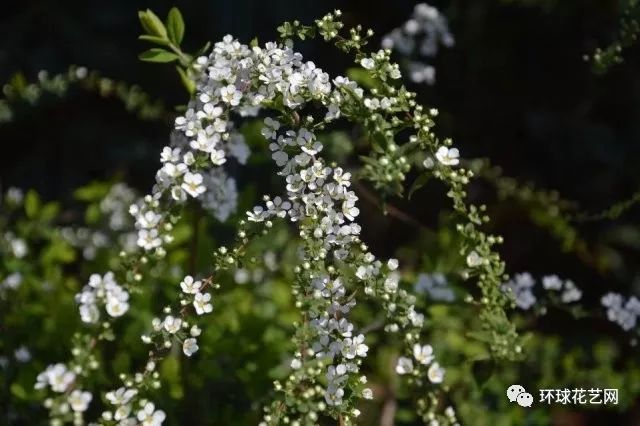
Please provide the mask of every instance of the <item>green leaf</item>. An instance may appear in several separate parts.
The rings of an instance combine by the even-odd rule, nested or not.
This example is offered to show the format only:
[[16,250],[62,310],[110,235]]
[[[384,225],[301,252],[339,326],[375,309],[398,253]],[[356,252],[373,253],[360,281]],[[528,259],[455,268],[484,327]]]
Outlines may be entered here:
[[59,203],[51,202],[44,205],[40,212],[40,219],[44,222],[49,222],[55,219],[59,212],[60,208]]
[[376,88],[378,85],[374,78],[370,74],[367,70],[361,68],[357,68],[349,68],[346,73],[348,78],[353,80],[363,86],[370,89]]
[[178,66],[176,68],[182,82],[184,86],[190,95],[192,95],[195,91],[195,83],[188,76],[184,69]]
[[209,43],[208,41],[203,47],[199,49],[195,56],[201,56],[205,54],[209,49],[211,45],[210,41]]
[[150,35],[159,37],[165,39],[167,38],[167,31],[164,25],[158,16],[149,9],[145,11],[139,11],[138,13],[139,19],[145,31]]
[[493,360],[478,360],[472,363],[472,373],[476,382],[478,386],[482,386],[492,375],[495,368],[495,364]]
[[170,42],[166,39],[161,38],[156,36],[146,35],[142,35],[137,38],[140,40],[148,41],[149,42],[154,43],[167,47],[170,45]]
[[112,183],[95,181],[79,188],[74,191],[74,198],[77,200],[87,202],[92,202],[100,200],[106,196],[110,189]]
[[424,173],[419,176],[413,183],[408,193],[408,199],[410,200],[412,197],[413,193],[423,187],[428,181],[430,177],[430,174],[426,173]]
[[183,39],[185,28],[184,21],[181,13],[177,7],[172,7],[168,14],[166,26],[167,28],[169,39],[174,43],[179,46]]
[[146,62],[163,63],[167,63],[172,62],[178,59],[178,55],[160,48],[153,48],[144,52],[139,55],[139,59]]
[[26,400],[28,397],[27,393],[22,385],[16,382],[11,384],[10,389],[12,395],[19,399]]
[[38,213],[41,204],[40,199],[38,195],[34,190],[30,190],[25,197],[25,212],[28,218],[31,219],[35,218]]

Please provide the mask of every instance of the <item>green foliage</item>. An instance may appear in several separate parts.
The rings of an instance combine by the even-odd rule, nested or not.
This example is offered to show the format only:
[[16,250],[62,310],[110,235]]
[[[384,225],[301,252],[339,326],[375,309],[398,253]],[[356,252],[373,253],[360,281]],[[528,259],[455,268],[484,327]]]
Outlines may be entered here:
[[605,48],[597,48],[592,55],[585,55],[585,60],[592,63],[593,72],[600,75],[604,74],[613,66],[623,62],[622,52],[636,43],[640,33],[640,2],[637,0],[628,0],[627,6],[624,8],[615,40]]
[[[131,223],[114,230],[102,205],[114,188],[113,182],[92,182],[73,192],[81,207],[45,201],[32,189],[18,202],[6,196],[0,204],[0,330],[0,351],[7,364],[0,367],[0,409],[36,424],[46,417],[36,408],[44,393],[33,388],[36,377],[46,366],[66,359],[87,373],[86,388],[94,393],[94,405],[105,406],[98,393],[124,377],[124,384],[139,380],[129,371],[145,371],[149,359],[159,364],[157,377],[144,373],[141,386],[168,415],[168,424],[257,424],[262,417],[261,409],[275,398],[275,415],[286,405],[303,412],[315,410],[308,398],[295,398],[297,383],[288,381],[292,354],[309,338],[308,320],[299,308],[317,309],[301,296],[300,253],[305,246],[319,258],[319,248],[306,246],[303,234],[278,221],[261,230],[245,222],[241,212],[224,225],[190,203],[181,218],[175,210],[171,215],[172,238],[163,257],[133,255],[124,250],[121,238],[134,231]],[[531,311],[514,311],[512,301],[502,288],[507,269],[496,248],[502,239],[485,231],[488,207],[471,203],[467,193],[474,174],[493,184],[498,195],[497,208],[516,200],[533,223],[558,240],[560,247],[592,266],[610,265],[582,236],[575,222],[617,219],[640,200],[638,194],[595,215],[575,213],[576,206],[556,193],[506,177],[486,160],[474,160],[455,169],[434,161],[429,170],[415,169],[436,156],[437,147],[452,147],[452,140],[440,140],[434,133],[437,111],[416,106],[415,96],[392,76],[395,69],[384,54],[378,55],[374,69],[350,68],[346,75],[360,84],[370,99],[393,95],[400,103],[390,114],[374,113],[346,87],[341,95],[354,101],[341,113],[356,124],[356,131],[329,130],[316,126],[328,161],[346,166],[360,181],[353,182],[359,195],[417,230],[394,249],[403,266],[400,275],[401,294],[409,294],[422,272],[438,272],[446,276],[455,298],[447,302],[423,294],[381,302],[373,297],[363,297],[354,315],[370,334],[370,354],[365,367],[374,398],[356,406],[363,411],[362,424],[377,424],[384,411],[394,407],[398,425],[429,421],[430,406],[454,405],[461,423],[479,425],[550,424],[559,418],[544,405],[525,410],[505,400],[508,385],[521,382],[527,389],[603,386],[620,388],[621,404],[604,409],[627,410],[640,392],[640,366],[627,345],[630,335],[613,337],[606,316],[592,300],[568,309],[552,298]],[[148,330],[153,316],[169,306],[182,306],[175,289],[186,273],[212,274],[203,280],[215,293],[214,313],[203,332],[198,356],[183,358],[180,348],[163,346],[167,333]],[[160,104],[151,102],[141,89],[72,68],[65,74],[31,84],[18,72],[5,87],[6,99],[0,102],[0,117],[11,117],[18,102],[36,103],[43,91],[62,97],[72,82],[105,96],[116,96],[143,118],[156,119],[168,116]],[[426,315],[427,330],[408,329],[431,340],[448,371],[440,399],[420,389],[419,380],[401,383],[394,374],[397,358],[407,351],[406,336],[379,332],[387,322],[414,306]],[[149,9],[138,14],[145,33],[139,38],[156,46],[139,55],[146,62],[173,63],[187,92],[194,94],[195,58],[208,50],[208,44],[195,55],[180,50],[186,29],[179,9],[172,8],[164,22]],[[81,324],[74,298],[93,272],[115,270],[118,282],[131,293],[131,309],[125,321]],[[307,40],[318,35],[352,55],[357,66],[368,57],[363,50],[373,32],[357,27],[343,35],[338,11],[307,27],[296,20],[277,28],[281,38]],[[441,209],[438,223],[429,228],[391,203],[413,201],[439,180],[452,206]],[[253,153],[248,164],[259,167],[270,162],[260,120],[244,122],[241,129]],[[240,212],[252,208],[257,189],[250,183],[240,193]],[[107,238],[108,244],[91,248],[86,241],[69,237],[85,234]],[[299,125],[300,117],[289,113],[280,99],[273,106],[288,120]],[[619,228],[631,246],[638,243],[637,228]],[[29,251],[19,256],[11,242],[24,241]],[[34,361],[24,363],[17,354],[27,346]],[[16,289],[3,284],[18,273],[22,282]],[[540,326],[548,317],[569,329]],[[146,348],[139,343],[142,334],[151,334],[152,345]],[[56,413],[63,422],[73,422],[72,413]],[[409,400],[417,400],[418,412],[407,408]],[[369,193],[363,181],[371,185],[382,200]],[[375,212],[368,215],[369,220],[385,221]],[[186,329],[178,332],[179,341],[188,337]],[[156,382],[164,384],[165,391],[154,391]],[[100,411],[92,407],[91,415],[99,419]],[[352,388],[361,391],[363,383],[352,383]],[[408,131],[415,131],[415,137],[404,138]]]

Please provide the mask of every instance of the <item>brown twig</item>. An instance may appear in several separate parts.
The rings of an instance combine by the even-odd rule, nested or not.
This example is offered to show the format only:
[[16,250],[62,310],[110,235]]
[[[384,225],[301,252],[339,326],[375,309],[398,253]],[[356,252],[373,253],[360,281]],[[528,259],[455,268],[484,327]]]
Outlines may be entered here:
[[403,222],[421,229],[427,229],[427,227],[418,220],[412,216],[398,208],[390,204],[383,206],[381,201],[362,184],[354,180],[352,183],[354,187],[361,196],[365,200],[379,208],[380,210]]

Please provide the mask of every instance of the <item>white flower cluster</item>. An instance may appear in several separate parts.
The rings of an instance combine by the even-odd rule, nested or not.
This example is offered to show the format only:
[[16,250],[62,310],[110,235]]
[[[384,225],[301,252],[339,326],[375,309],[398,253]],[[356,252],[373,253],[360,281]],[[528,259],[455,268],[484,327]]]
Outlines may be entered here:
[[503,290],[510,290],[514,296],[516,305],[521,309],[526,310],[530,308],[536,303],[537,299],[533,292],[533,288],[535,284],[535,281],[529,272],[515,274],[512,280],[503,285]]
[[84,286],[81,292],[76,295],[76,301],[79,305],[79,310],[82,321],[88,323],[97,323],[100,318],[100,312],[99,305],[103,305],[108,315],[112,317],[119,317],[126,313],[129,308],[129,293],[120,286],[115,280],[113,272],[107,272],[103,277],[98,274],[92,274],[89,279],[88,284]]
[[579,301],[582,297],[582,291],[577,287],[573,281],[567,280],[562,281],[556,274],[542,277],[542,285],[545,290],[560,291],[560,299],[562,303],[571,303]]
[[382,41],[382,47],[386,49],[393,49],[402,55],[411,59],[408,65],[408,75],[413,82],[420,83],[433,84],[435,80],[435,68],[424,61],[437,55],[439,44],[451,48],[454,44],[454,39],[449,30],[446,19],[436,8],[424,3],[420,3],[415,6],[412,16],[400,27],[396,28],[384,37]]
[[[520,309],[527,310],[531,308],[537,301],[537,299],[533,292],[536,281],[529,272],[515,274],[513,279],[503,285],[503,289],[512,292],[515,298],[515,303]],[[560,301],[567,304],[579,301],[582,296],[582,291],[570,280],[563,281],[556,275],[550,275],[542,277],[542,285],[544,290],[549,291],[556,291],[560,292]]]
[[105,218],[103,227],[96,229],[85,227],[64,227],[61,231],[62,238],[75,247],[81,248],[83,257],[88,260],[94,259],[99,249],[112,246],[116,242],[127,253],[133,252],[137,247],[133,221],[128,211],[129,207],[137,198],[135,191],[124,183],[117,183],[112,186],[107,194],[100,202],[99,208]]
[[19,272],[13,272],[0,281],[0,296],[4,298],[4,292],[3,290],[7,289],[12,290],[16,290],[22,284],[23,278],[22,274]]
[[[173,316],[169,307],[164,310],[167,315],[163,319],[157,318],[152,319],[152,324],[153,330],[157,333],[162,333],[165,339],[164,343],[165,347],[172,347],[172,338],[176,337],[182,341],[182,345],[183,353],[187,356],[191,356],[198,351],[197,338],[201,333],[200,328],[196,325],[189,327],[189,323],[181,316]],[[213,312],[212,297],[210,293],[204,292],[205,286],[202,281],[196,280],[191,276],[187,275],[180,283],[182,295],[180,302],[182,306],[192,305],[195,313],[199,316]],[[142,337],[143,342],[148,343],[152,343],[152,338],[146,335]],[[188,330],[188,336],[183,335],[182,330]]]
[[414,359],[419,364],[425,366],[429,365],[427,372],[427,376],[431,383],[438,384],[444,380],[445,370],[436,362],[434,362],[435,357],[433,353],[433,348],[429,345],[425,345],[415,344],[413,347],[413,358],[403,357],[398,358],[396,366],[396,373],[403,375],[412,374],[417,371],[414,366]]
[[633,295],[626,300],[621,294],[610,292],[601,297],[601,304],[607,309],[607,318],[611,321],[616,323],[627,332],[635,327],[636,327],[638,315],[640,317],[640,300]]
[[[93,398],[92,393],[78,388],[76,382],[77,374],[63,364],[59,363],[58,364],[50,365],[42,372],[37,377],[36,383],[34,387],[37,389],[45,389],[49,388],[54,392],[62,394],[55,403],[55,411],[61,415],[73,412],[74,420],[74,424],[84,424],[83,413],[88,409],[89,405]],[[53,407],[54,403],[52,399],[48,399],[44,404],[50,408]]]
[[[347,78],[339,77],[333,80],[312,62],[303,62],[301,55],[289,47],[274,43],[250,48],[227,36],[216,44],[210,56],[198,58],[195,65],[202,71],[202,79],[197,82],[195,99],[191,102],[184,116],[176,118],[175,129],[185,136],[181,146],[166,147],[161,154],[162,167],[158,172],[152,194],[129,209],[136,219],[139,246],[162,254],[162,244],[171,240],[171,218],[167,212],[173,204],[185,202],[189,198],[206,199],[212,190],[206,184],[206,174],[217,173],[230,155],[242,161],[233,130],[232,113],[242,117],[256,115],[262,106],[281,102],[299,124],[288,128],[274,118],[265,118],[262,133],[269,142],[273,158],[286,182],[286,197],[265,197],[265,203],[246,213],[249,221],[271,226],[271,219],[284,218],[299,223],[305,244],[305,258],[298,274],[307,287],[304,291],[315,308],[306,312],[313,335],[308,347],[316,359],[322,359],[328,383],[323,394],[327,405],[337,407],[343,404],[343,398],[367,379],[359,374],[361,361],[368,353],[364,335],[356,331],[347,316],[357,301],[345,289],[346,279],[331,262],[346,262],[363,282],[379,282],[389,295],[395,295],[398,289],[399,274],[385,275],[398,267],[394,259],[384,269],[373,254],[354,255],[367,248],[359,240],[360,226],[354,221],[359,214],[356,194],[351,188],[351,175],[339,167],[327,165],[319,155],[324,148],[313,132],[313,117],[300,118],[299,112],[308,102],[316,101],[325,107],[324,123],[341,116],[341,105],[353,102],[348,96],[356,96],[364,103],[363,90]],[[171,347],[173,336],[183,340],[183,351],[188,357],[198,349],[196,338],[200,331],[192,327],[189,337],[180,330],[188,327],[184,318],[172,315],[171,309],[165,309],[166,318],[153,320],[154,330],[165,337],[164,347]],[[212,311],[210,294],[202,292],[201,283],[186,276],[180,287],[187,296],[181,299],[181,305],[192,304],[199,316]],[[367,107],[371,109],[391,109],[394,101],[372,97]],[[415,312],[412,305],[406,315],[412,327],[421,327],[425,316]],[[430,366],[432,383],[442,382],[443,370],[436,364]],[[293,370],[306,371],[298,353],[291,365]],[[382,70],[394,78],[400,78],[397,66]],[[456,151],[448,151],[441,161],[455,162]],[[144,335],[142,340],[151,343],[152,338]]]
[[274,251],[268,250],[262,255],[262,264],[265,268],[261,267],[259,262],[251,268],[246,267],[237,268],[234,272],[234,281],[238,284],[246,284],[250,282],[257,284],[263,282],[264,279],[267,272],[272,272],[276,271],[278,267],[277,260],[277,256]]
[[11,255],[18,259],[24,258],[29,252],[28,247],[25,241],[21,238],[16,237],[12,232],[6,232],[4,235],[4,243],[7,244]]
[[[344,260],[349,252],[349,246],[358,242],[360,227],[354,220],[360,213],[355,205],[358,198],[350,189],[350,174],[339,168],[326,167],[317,154],[323,149],[314,134],[307,129],[280,131],[280,122],[266,118],[263,134],[273,141],[271,145],[274,159],[282,168],[280,174],[286,177],[288,199],[284,201],[279,197],[268,199],[265,207],[257,206],[248,215],[250,221],[262,222],[274,217],[288,217],[294,222],[306,218],[312,218],[316,224],[312,232],[313,239],[322,249],[324,256],[332,255],[336,260]],[[328,366],[326,375],[328,383],[324,394],[327,404],[331,406],[341,405],[345,392],[343,388],[349,378],[349,374],[357,374],[359,370],[358,363],[354,362],[356,358],[366,356],[368,348],[364,341],[364,335],[353,333],[354,325],[345,318],[356,303],[354,299],[348,300],[343,280],[340,276],[321,275],[310,280],[315,299],[324,301],[324,310],[313,313],[310,323],[318,337],[312,347],[315,356],[333,362]],[[284,151],[285,146],[294,153],[290,157]],[[322,74],[318,68],[312,68]]]
[[0,199],[0,204],[5,202],[9,204],[16,205],[20,205],[24,198],[24,193],[22,189],[15,187],[9,187],[6,192],[3,199]]
[[434,273],[430,274],[420,273],[414,286],[414,291],[418,294],[425,294],[429,296],[429,298],[435,301],[452,302],[455,300],[455,295],[454,291],[448,283],[446,277],[441,273]]
[[49,387],[55,392],[61,393],[65,392],[76,379],[76,374],[61,363],[52,365],[48,366],[45,370],[38,375],[35,386],[36,389],[43,389]]
[[214,217],[222,222],[226,221],[230,215],[234,213],[237,209],[238,195],[235,178],[229,177],[221,167],[207,172],[203,173],[203,182],[206,189],[201,198],[203,208],[211,212]]
[[118,425],[127,426],[133,426],[137,425],[148,426],[160,426],[166,418],[166,414],[161,410],[156,410],[155,405],[150,401],[143,399],[139,400],[137,405],[139,408],[135,411],[134,399],[138,393],[135,389],[122,387],[114,391],[111,391],[106,394],[106,398],[110,404],[115,407],[115,411],[106,411],[102,413],[102,419],[109,422],[116,421]]

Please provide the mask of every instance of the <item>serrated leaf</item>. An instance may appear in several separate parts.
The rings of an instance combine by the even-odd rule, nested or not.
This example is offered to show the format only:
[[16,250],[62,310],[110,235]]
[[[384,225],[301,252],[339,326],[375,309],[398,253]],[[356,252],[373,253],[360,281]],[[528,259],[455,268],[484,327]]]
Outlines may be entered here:
[[167,63],[175,61],[179,58],[176,54],[165,50],[160,48],[153,48],[144,52],[139,55],[139,59],[146,62],[163,63]]
[[172,7],[168,14],[167,21],[166,25],[169,39],[174,43],[179,46],[182,41],[184,36],[185,26],[183,18],[180,11],[177,7]]
[[150,35],[155,36],[166,39],[167,37],[167,31],[164,25],[158,16],[153,12],[149,8],[145,11],[139,11],[138,15],[141,23],[146,32]]
[[148,35],[142,35],[137,38],[140,40],[148,41],[149,42],[158,44],[164,46],[169,46],[170,42],[166,39],[161,38],[156,36]]

